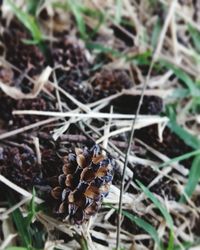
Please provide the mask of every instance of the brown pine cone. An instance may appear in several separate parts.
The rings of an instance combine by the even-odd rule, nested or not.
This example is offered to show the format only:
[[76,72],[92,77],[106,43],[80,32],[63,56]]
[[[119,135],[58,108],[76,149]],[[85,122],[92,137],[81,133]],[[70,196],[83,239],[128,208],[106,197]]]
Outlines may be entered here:
[[16,65],[19,69],[23,70],[30,69],[32,72],[31,76],[38,71],[37,73],[41,72],[42,69],[44,64],[45,59],[42,53],[36,45],[28,45],[23,42],[23,39],[31,39],[30,35],[27,32],[24,28],[22,24],[20,24],[17,20],[13,19],[10,24],[9,27],[4,30],[2,35],[0,39],[3,43],[5,45],[6,59],[7,60],[14,65]]
[[95,101],[106,97],[114,94],[121,91],[123,89],[128,89],[132,87],[132,83],[130,78],[126,72],[122,70],[113,70],[103,69],[103,70],[95,75],[91,83],[91,84],[94,89],[93,91],[94,91],[92,99],[92,101]]
[[7,178],[23,188],[32,187],[36,182],[37,184],[37,179],[39,178],[40,172],[40,168],[37,163],[37,160],[35,154],[32,150],[31,148],[26,145],[22,145],[20,148],[16,147],[0,147],[0,173],[7,177]]
[[[135,136],[155,149],[171,158],[173,158],[184,154],[193,150],[192,149],[191,147],[185,144],[185,142],[181,139],[167,127],[165,129],[163,132],[163,140],[164,141],[160,142],[158,136],[156,129],[157,129],[156,125],[153,125],[146,127],[136,131]],[[190,158],[183,161],[182,160],[182,164],[189,168],[191,166],[193,158]]]
[[22,24],[17,20],[13,19],[7,28],[6,25],[2,25],[2,32],[0,35],[0,43],[2,42],[3,46],[3,50],[0,50],[0,55],[5,55],[5,59],[10,63],[22,71],[13,70],[13,79],[11,84],[17,87],[20,87],[23,92],[26,93],[30,92],[34,85],[25,77],[25,73],[29,75],[29,77],[35,78],[36,76],[40,75],[44,67],[45,62],[45,58],[38,46],[25,44],[23,40],[32,40],[30,35]]
[[88,77],[89,73],[89,63],[86,57],[86,51],[83,45],[77,40],[64,36],[58,42],[54,43],[52,51],[52,54],[54,61],[55,66],[62,66],[64,71],[65,71],[65,79],[71,81],[69,80],[75,81],[80,83],[82,81]]
[[[111,101],[111,105],[113,105],[114,109],[114,111],[121,113],[128,114],[135,114],[137,110],[141,95],[129,95],[125,94]],[[163,101],[161,97],[155,96],[151,95],[153,96],[144,96],[142,104],[140,110],[140,114],[148,114],[155,115],[161,113],[163,109]]]
[[[86,51],[83,45],[77,40],[67,37],[69,36],[64,36],[57,42],[53,44],[52,55],[54,62],[54,66],[58,66],[58,69],[56,70],[56,74],[59,86],[60,86],[66,91],[71,94],[76,98],[85,103],[86,103],[91,95],[91,87],[82,82],[89,77],[89,68],[90,64],[86,56]],[[70,103],[67,103],[70,107],[74,106]]]
[[[42,96],[39,96],[33,99],[26,99],[18,100],[15,107],[13,107],[13,109],[20,110],[29,110],[46,111],[50,111],[55,110],[51,102],[47,100]],[[35,123],[47,117],[42,116],[38,116],[30,115],[32,116],[20,115],[15,115],[13,121],[14,121],[14,125],[17,125],[18,127],[22,126],[26,126],[32,123]]]
[[55,187],[51,190],[51,195],[58,203],[56,212],[64,216],[64,217],[68,216],[72,223],[80,224],[89,219],[93,215],[97,212],[101,205],[103,198],[108,194],[111,183],[113,178],[113,174],[114,162],[111,158],[103,155],[100,151],[100,147],[96,145],[91,149],[75,149],[76,154],[71,153],[64,159],[63,172],[58,178],[59,185]]

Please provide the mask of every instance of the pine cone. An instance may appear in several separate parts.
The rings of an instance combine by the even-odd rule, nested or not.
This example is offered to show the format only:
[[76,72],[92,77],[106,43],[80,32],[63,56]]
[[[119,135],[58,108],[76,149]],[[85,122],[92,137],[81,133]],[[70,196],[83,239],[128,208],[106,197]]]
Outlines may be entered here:
[[22,187],[32,187],[37,181],[38,176],[39,178],[40,173],[40,169],[37,163],[36,157],[34,153],[31,148],[26,145],[21,145],[23,146],[19,148],[15,147],[6,147],[4,148],[0,147],[0,173],[7,177],[10,180]]
[[[56,71],[56,75],[58,80],[58,84],[65,90],[81,101],[86,103],[88,99],[91,94],[91,89],[82,82],[89,77],[89,62],[86,56],[86,51],[83,45],[78,41],[69,37],[65,36],[56,43],[53,46],[52,52],[52,56],[54,61],[54,65],[60,67]],[[73,106],[71,103],[67,103],[72,107]]]
[[[111,101],[111,105],[113,105],[114,109],[114,111],[121,113],[128,114],[135,114],[137,110],[141,95],[129,95],[125,94]],[[155,115],[161,113],[163,109],[163,99],[157,96],[144,96],[140,111],[140,114],[148,114]]]
[[[170,130],[170,129],[166,127],[163,132],[163,142],[159,141],[157,130],[157,125],[152,125],[147,127],[146,127],[136,131],[135,136],[146,143],[150,146],[169,157],[172,158],[182,155],[188,152],[192,151],[192,148],[186,144],[185,143],[181,138]],[[182,160],[183,165],[187,166],[189,169],[192,163],[192,158],[190,158],[183,161]]]
[[[45,59],[42,53],[39,48],[35,45],[29,45],[24,43],[23,40],[31,39],[30,35],[28,34],[26,30],[21,23],[20,23],[15,19],[13,19],[10,24],[9,27],[4,29],[2,35],[0,35],[0,40],[4,44],[5,48],[6,58],[9,62],[16,66],[23,71],[25,71],[32,77],[41,73],[44,66],[45,60]],[[19,72],[15,72],[15,77],[19,76]]]
[[[38,98],[30,99],[26,99],[18,100],[15,107],[13,107],[13,109],[20,110],[27,110],[48,111],[54,110],[54,106],[53,108],[51,102],[46,100],[46,99],[41,96],[36,97]],[[29,124],[37,122],[45,118],[46,117],[41,116],[37,116],[31,115],[33,116],[20,115],[16,115],[18,116],[14,116],[14,125],[17,125],[18,127],[23,126],[29,125]]]
[[94,88],[94,92],[92,100],[95,101],[106,97],[114,94],[121,91],[123,89],[128,89],[132,87],[132,83],[131,80],[126,72],[121,70],[113,70],[103,69],[100,73],[96,73],[92,82],[91,83],[92,87]]
[[52,56],[53,54],[54,62],[55,66],[62,66],[64,70],[67,74],[65,75],[66,79],[66,80],[70,80],[79,82],[79,83],[88,77],[89,73],[89,63],[86,57],[86,52],[83,45],[78,41],[74,39],[73,39],[66,36],[59,41],[53,45]]
[[53,188],[51,192],[51,196],[58,201],[57,211],[56,212],[64,216],[68,216],[72,223],[80,224],[87,220],[93,215],[97,212],[101,205],[103,198],[108,194],[109,190],[113,177],[113,173],[114,163],[112,159],[103,155],[100,151],[99,146],[95,145],[91,150],[85,149],[75,149],[76,154],[71,153],[64,159],[63,172],[58,178],[59,185]]

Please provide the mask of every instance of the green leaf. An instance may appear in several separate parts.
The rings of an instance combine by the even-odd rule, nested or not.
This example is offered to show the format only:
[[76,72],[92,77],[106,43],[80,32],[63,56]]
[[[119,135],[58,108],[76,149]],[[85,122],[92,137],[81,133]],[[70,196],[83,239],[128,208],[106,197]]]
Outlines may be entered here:
[[28,13],[34,16],[35,16],[40,3],[40,0],[26,0],[27,2],[27,9]]
[[159,36],[162,28],[161,22],[159,18],[158,19],[153,29],[151,40],[151,44],[154,49],[158,43]]
[[116,4],[115,20],[116,23],[120,23],[121,21],[122,7],[122,0],[115,0]]
[[175,113],[172,107],[169,107],[168,110],[168,115],[170,119],[170,123],[169,121],[168,125],[172,131],[176,134],[189,146],[195,149],[199,149],[200,147],[200,142],[197,137],[194,136],[187,132],[186,130],[176,123]]
[[145,194],[154,204],[160,211],[163,215],[166,220],[166,221],[170,228],[173,228],[173,221],[171,216],[167,210],[155,196],[152,192],[139,181],[138,180],[136,181],[137,183]]
[[19,8],[10,0],[6,0],[9,5],[14,13],[17,17],[22,23],[30,32],[34,40],[38,43],[42,40],[42,34],[40,29],[37,23],[35,18],[27,13],[23,11]]
[[160,61],[161,65],[162,65],[167,68],[173,70],[173,71],[177,78],[181,80],[187,87],[189,89],[190,93],[192,96],[196,96],[196,97],[200,95],[200,91],[198,87],[197,88],[196,84],[189,75],[182,70],[171,64],[163,60]]
[[182,88],[176,88],[170,96],[170,98],[172,98],[176,100],[176,102],[178,98],[182,99],[186,97],[190,96],[190,93],[188,89]]
[[140,218],[137,216],[133,215],[130,213],[126,211],[122,211],[122,214],[126,217],[128,218],[139,227],[141,228],[149,234],[155,242],[160,248],[161,249],[163,249],[163,247],[158,235],[158,234],[155,228],[150,224],[144,220]]
[[[200,155],[199,155],[194,158],[191,169],[190,168],[189,178],[184,190],[185,194],[187,194],[188,197],[191,197],[192,194],[198,184],[198,183],[200,179]],[[180,202],[185,202],[186,200],[184,195],[182,195],[180,199]]]
[[37,211],[35,210],[37,210],[35,200],[34,202],[36,194],[35,189],[33,189],[33,195],[31,200],[28,206],[28,214],[26,218],[25,219],[25,223],[26,227],[30,226],[31,223],[33,219],[36,215]]
[[[15,224],[18,232],[20,236],[21,242],[23,247],[25,247],[29,249],[32,244],[31,243],[31,238],[28,231],[26,226],[25,223],[25,219],[22,214],[19,208],[16,208],[12,213],[12,217]],[[13,193],[9,192],[7,198],[8,198],[8,202],[10,206],[10,207],[16,204],[15,199]]]
[[82,37],[82,38],[86,40],[88,37],[87,33],[86,32],[86,28],[84,19],[81,12],[80,6],[78,5],[78,1],[76,0],[68,0],[67,3],[74,16],[76,20],[77,25],[80,33]]
[[151,60],[152,52],[153,51],[148,50],[143,53],[135,55],[137,56],[132,57],[128,57],[127,60],[128,61],[133,61],[133,63],[135,63],[137,65],[141,65],[141,66],[145,65],[149,65]]
[[183,128],[180,126],[175,122],[171,122],[168,124],[171,130],[175,133],[189,146],[191,146],[191,147],[196,149],[200,147],[200,141],[194,136],[189,133]]
[[190,25],[189,25],[188,29],[192,39],[194,45],[196,50],[198,51],[196,52],[200,52],[200,35],[199,31],[195,29],[195,28]]
[[101,45],[103,44],[93,43],[87,43],[86,45],[88,49],[92,50],[96,50],[103,53],[109,53],[113,55],[113,56],[120,57],[124,56],[125,57],[123,54],[118,51],[108,47]]
[[94,19],[98,19],[98,21],[96,25],[93,29],[88,35],[87,33],[88,38],[90,38],[91,39],[98,31],[100,27],[105,20],[105,14],[100,11],[91,9],[84,6],[80,6],[80,9],[81,13],[87,16],[89,16],[93,18]]
[[173,220],[171,216],[167,210],[155,196],[152,192],[139,181],[137,179],[137,183],[145,194],[154,204],[160,211],[164,217],[170,229],[170,233],[168,247],[167,249],[169,250],[173,250],[174,242],[173,224]]
[[193,151],[182,155],[174,158],[168,161],[163,163],[158,166],[160,168],[162,168],[171,164],[175,162],[183,161],[184,160],[193,157],[191,156],[195,156],[199,154],[200,154],[200,148],[199,150],[195,150]]

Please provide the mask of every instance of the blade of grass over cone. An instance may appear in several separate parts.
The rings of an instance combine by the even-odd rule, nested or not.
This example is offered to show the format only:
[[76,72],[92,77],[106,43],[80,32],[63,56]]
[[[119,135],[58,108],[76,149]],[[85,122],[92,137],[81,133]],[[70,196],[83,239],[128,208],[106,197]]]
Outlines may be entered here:
[[133,215],[130,213],[126,211],[122,211],[122,214],[129,219],[139,227],[143,229],[145,231],[150,235],[157,245],[158,246],[161,248],[159,249],[163,249],[163,246],[160,240],[157,232],[155,228],[149,223],[143,219],[138,217],[138,216]]
[[176,120],[175,113],[172,107],[169,106],[167,111],[168,115],[169,119],[170,117],[170,122],[168,124],[169,128],[177,135],[189,146],[195,149],[199,149],[200,147],[200,141],[194,136],[189,133],[183,128],[176,123]]
[[[192,163],[192,166],[189,173],[189,178],[187,183],[184,189],[184,193],[189,197],[191,197],[192,194],[198,184],[198,183],[200,179],[200,153],[199,155],[195,157]],[[184,203],[186,200],[185,195],[183,194],[180,199],[180,202]]]
[[143,185],[140,181],[136,180],[137,183],[142,190],[145,194],[154,204],[160,211],[164,217],[170,229],[170,233],[168,246],[167,250],[173,250],[174,245],[174,241],[173,224],[173,220],[171,216],[167,210],[155,196],[148,188]]
[[163,66],[169,69],[173,70],[173,71],[177,78],[181,80],[187,87],[189,90],[191,95],[195,97],[199,97],[200,93],[200,89],[196,86],[196,84],[189,75],[182,70],[172,64],[169,63],[163,60],[160,61],[160,62],[162,66]]
[[40,29],[34,17],[23,11],[15,5],[13,1],[9,0],[6,0],[6,1],[9,5],[14,13],[24,26],[28,29],[32,36],[35,42],[40,43],[42,41],[43,37]]

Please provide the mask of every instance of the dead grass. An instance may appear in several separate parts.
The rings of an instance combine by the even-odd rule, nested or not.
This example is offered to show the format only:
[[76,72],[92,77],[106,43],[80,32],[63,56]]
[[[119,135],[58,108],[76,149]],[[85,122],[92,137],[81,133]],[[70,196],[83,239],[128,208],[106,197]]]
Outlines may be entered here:
[[[183,162],[166,155],[153,146],[135,137],[130,142],[130,150],[120,148],[113,143],[117,136],[122,135],[126,146],[129,134],[133,129],[138,131],[151,125],[157,125],[157,134],[160,142],[164,141],[163,132],[172,119],[168,111],[168,107],[175,107],[176,122],[191,136],[199,141],[199,72],[200,74],[198,47],[200,35],[199,31],[200,15],[192,1],[162,1],[146,0],[136,1],[126,0],[118,1],[110,0],[106,1],[96,0],[89,1],[85,0],[81,2],[82,12],[78,2],[72,6],[66,6],[66,1],[46,1],[38,7],[35,17],[39,21],[42,28],[42,35],[50,44],[57,38],[53,36],[53,30],[67,30],[72,37],[79,32],[88,48],[93,45],[93,50],[87,50],[87,55],[93,63],[99,53],[106,53],[111,61],[102,67],[127,69],[133,79],[134,87],[92,103],[84,104],[59,86],[56,78],[49,79],[50,74],[55,72],[55,68],[46,68],[37,79],[32,79],[25,74],[26,78],[34,84],[33,93],[26,95],[0,81],[0,87],[3,92],[15,99],[36,97],[40,92],[44,92],[51,97],[48,89],[53,87],[56,91],[56,98],[58,105],[58,111],[14,110],[13,115],[28,115],[47,116],[47,119],[10,131],[3,131],[0,135],[0,139],[3,145],[5,139],[12,140],[13,136],[31,132],[33,128],[43,127],[47,125],[51,126],[52,138],[57,139],[68,134],[69,128],[74,124],[78,125],[84,133],[91,137],[116,159],[118,166],[117,170],[119,174],[123,173],[124,165],[127,158],[127,163],[121,188],[119,183],[113,184],[101,210],[87,223],[81,226],[72,226],[67,221],[59,221],[42,211],[35,213],[33,221],[40,221],[44,226],[43,234],[47,234],[44,249],[80,249],[80,244],[82,249],[116,249],[117,226],[116,221],[121,191],[121,213],[118,231],[118,249],[194,249],[193,246],[200,248],[198,235],[193,231],[199,220],[200,210],[199,204],[200,188],[198,178],[193,194],[188,196],[185,186],[194,180],[191,171],[195,168],[197,178],[199,173],[198,167],[185,166]],[[112,111],[112,106],[109,113],[100,111],[106,106],[110,104],[113,99],[127,92],[131,95],[158,96],[162,98],[165,110],[162,115],[147,115],[117,114]],[[19,208],[23,216],[28,212],[26,204],[33,198],[31,193],[17,186],[0,174],[0,181],[21,195],[21,200],[9,208],[7,202],[1,200],[0,209],[1,231],[3,235],[0,239],[0,249],[13,249],[8,246],[16,245],[19,232],[13,225],[10,215],[13,211]],[[134,177],[134,170],[138,163],[141,169],[146,166],[156,172],[155,177],[148,183],[147,188],[153,190],[149,196],[141,190]],[[156,192],[161,184],[166,185],[171,181],[179,197],[185,192],[186,202],[169,198],[164,189]],[[133,46],[127,46],[125,42],[114,36],[112,27],[116,27],[125,32],[133,42]],[[9,2],[5,1],[1,11],[9,23],[14,13],[8,8]],[[89,38],[85,27],[97,28],[96,34],[97,38],[96,42]],[[37,136],[33,140],[38,160],[41,164],[41,157],[39,140]],[[74,103],[77,108],[72,110],[61,100],[60,95]],[[0,66],[17,68],[17,65],[11,65],[3,56],[0,60]],[[42,20],[40,14],[45,8],[50,16],[48,21]],[[132,33],[126,31],[124,23],[131,23]],[[181,70],[182,77],[173,70],[174,65]],[[128,219],[122,211],[127,211],[133,217]],[[98,27],[98,16],[103,15],[103,20]],[[173,67],[162,66],[163,59]],[[88,15],[87,8],[99,15]],[[41,198],[33,197],[36,204],[41,202]],[[24,6],[24,1],[16,1],[18,6]],[[94,121],[99,121],[104,126],[98,127]],[[65,236],[56,238],[60,230]],[[168,221],[169,215],[172,220],[173,225],[169,225]],[[167,166],[160,168],[160,164],[168,162]],[[135,118],[134,128],[130,125]],[[143,152],[138,154],[133,148]],[[184,135],[179,133],[180,137],[184,140]],[[188,143],[188,136],[183,143]],[[58,19],[54,17],[58,12]],[[147,55],[150,50],[150,56]]]

